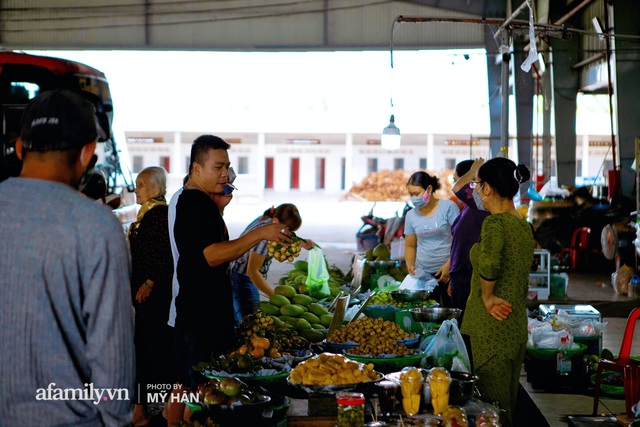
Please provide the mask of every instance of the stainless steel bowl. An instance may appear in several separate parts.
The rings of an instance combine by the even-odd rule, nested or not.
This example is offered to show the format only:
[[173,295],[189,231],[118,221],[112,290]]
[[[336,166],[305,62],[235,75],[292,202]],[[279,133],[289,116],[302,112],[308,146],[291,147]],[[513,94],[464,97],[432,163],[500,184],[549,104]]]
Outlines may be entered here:
[[392,260],[375,260],[373,261],[367,261],[367,264],[372,267],[377,269],[380,268],[387,268],[394,267],[398,265],[398,261]]
[[453,318],[458,319],[462,313],[461,309],[454,308],[432,307],[420,307],[418,308],[410,309],[410,311],[414,321],[419,322],[424,322],[441,323],[446,320],[453,319]]
[[398,302],[409,302],[422,301],[427,300],[430,296],[431,292],[426,290],[415,290],[400,289],[389,292],[393,299]]

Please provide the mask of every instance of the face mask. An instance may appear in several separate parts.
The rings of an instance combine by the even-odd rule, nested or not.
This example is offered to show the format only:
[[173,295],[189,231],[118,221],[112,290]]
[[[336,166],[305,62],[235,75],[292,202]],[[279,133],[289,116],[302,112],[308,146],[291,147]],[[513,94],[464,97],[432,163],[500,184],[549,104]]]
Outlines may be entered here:
[[418,209],[427,205],[430,199],[430,193],[426,191],[425,192],[423,196],[413,197],[409,198],[414,206],[414,207],[419,208]]
[[481,198],[479,194],[475,191],[473,191],[472,196],[478,210],[486,210],[486,209],[483,205],[483,198]]

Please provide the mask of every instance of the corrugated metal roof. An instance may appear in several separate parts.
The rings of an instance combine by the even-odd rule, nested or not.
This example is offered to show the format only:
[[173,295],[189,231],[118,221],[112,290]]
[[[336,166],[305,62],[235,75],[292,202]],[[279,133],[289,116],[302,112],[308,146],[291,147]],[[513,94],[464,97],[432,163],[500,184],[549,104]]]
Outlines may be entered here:
[[[363,0],[309,0],[303,1],[281,0],[272,1],[248,0],[205,1],[201,0],[180,1],[172,0],[57,0],[53,6],[51,0],[5,0],[0,15],[0,41],[5,49],[168,49],[191,50],[310,50],[385,49],[389,47],[392,23],[396,16],[475,17],[479,16],[403,1]],[[483,43],[482,25],[429,23],[425,24],[403,24],[396,31],[396,48],[482,47]]]

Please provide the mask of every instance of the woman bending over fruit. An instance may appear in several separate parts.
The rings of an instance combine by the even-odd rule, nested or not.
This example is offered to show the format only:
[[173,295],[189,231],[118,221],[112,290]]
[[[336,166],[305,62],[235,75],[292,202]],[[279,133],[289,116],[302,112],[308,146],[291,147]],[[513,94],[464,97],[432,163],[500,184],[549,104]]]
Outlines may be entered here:
[[260,292],[269,297],[274,294],[274,290],[266,280],[272,258],[282,261],[287,260],[291,262],[300,253],[300,247],[310,249],[316,244],[312,241],[298,238],[294,233],[301,226],[302,220],[297,208],[294,204],[286,203],[274,208],[268,209],[259,217],[250,223],[242,233],[241,236],[253,230],[273,222],[281,224],[292,233],[292,241],[288,248],[281,247],[266,240],[261,241],[242,256],[231,263],[231,268],[233,284],[233,298],[236,321],[239,323],[243,317],[255,311],[260,300]]

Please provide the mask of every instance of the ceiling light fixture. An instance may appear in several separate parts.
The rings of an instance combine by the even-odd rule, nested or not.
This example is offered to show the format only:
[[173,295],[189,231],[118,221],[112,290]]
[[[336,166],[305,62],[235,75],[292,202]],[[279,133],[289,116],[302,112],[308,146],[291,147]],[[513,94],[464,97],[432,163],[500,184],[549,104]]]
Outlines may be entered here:
[[[381,136],[381,145],[384,149],[391,150],[396,150],[400,147],[401,141],[400,129],[395,126],[395,118],[392,113],[390,117],[389,125],[383,129]],[[392,111],[394,106],[393,101],[393,73],[394,69],[393,52],[393,34],[396,29],[396,21],[394,20],[391,30],[390,49],[390,84],[391,89],[390,104]]]
[[396,150],[400,147],[401,139],[400,129],[395,126],[395,120],[394,115],[391,115],[389,125],[383,129],[381,137],[381,143],[382,147],[388,150]]

